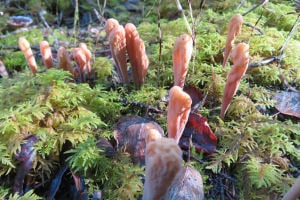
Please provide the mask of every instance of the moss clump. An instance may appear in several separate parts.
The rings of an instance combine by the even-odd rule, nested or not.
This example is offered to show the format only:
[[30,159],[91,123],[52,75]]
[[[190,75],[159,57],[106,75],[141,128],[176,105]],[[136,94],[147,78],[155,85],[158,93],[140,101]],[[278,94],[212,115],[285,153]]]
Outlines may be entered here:
[[6,68],[9,73],[13,73],[15,71],[21,71],[25,69],[27,65],[26,62],[26,60],[22,52],[20,51],[16,52],[10,53],[5,56],[3,62],[4,60],[5,66]]
[[242,95],[234,98],[228,110],[227,114],[226,114],[228,119],[232,119],[232,120],[244,118],[247,116],[252,115],[256,116],[260,114],[256,108],[254,103],[248,98]]
[[113,66],[111,62],[108,58],[104,57],[97,57],[92,65],[92,67],[95,71],[96,73],[97,81],[95,82],[105,84],[105,82],[108,82],[108,78],[112,75]]
[[270,64],[272,65],[260,67],[251,69],[249,72],[251,75],[251,79],[256,83],[263,86],[274,86],[280,84],[281,81],[279,77],[280,72],[276,64]]

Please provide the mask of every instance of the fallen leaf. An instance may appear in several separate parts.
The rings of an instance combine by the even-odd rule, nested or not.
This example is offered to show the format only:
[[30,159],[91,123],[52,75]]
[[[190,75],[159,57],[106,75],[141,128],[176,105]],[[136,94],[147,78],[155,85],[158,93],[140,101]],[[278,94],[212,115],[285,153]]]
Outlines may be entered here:
[[163,129],[155,122],[138,116],[127,116],[119,119],[116,125],[114,132],[114,136],[117,143],[117,150],[123,149],[130,154],[132,159],[134,163],[138,163],[143,164],[145,163],[145,151],[147,136],[150,133],[156,133],[162,136],[164,135]]
[[198,153],[202,152],[210,154],[214,152],[216,148],[217,144],[217,138],[209,126],[206,118],[198,114],[194,113],[191,112],[186,126],[185,128],[182,136],[179,143],[180,147],[187,150],[189,149],[189,139],[191,138],[196,151]]
[[298,92],[280,92],[275,95],[274,100],[276,101],[275,106],[276,109],[280,112],[284,114],[294,116],[300,118],[300,93]]

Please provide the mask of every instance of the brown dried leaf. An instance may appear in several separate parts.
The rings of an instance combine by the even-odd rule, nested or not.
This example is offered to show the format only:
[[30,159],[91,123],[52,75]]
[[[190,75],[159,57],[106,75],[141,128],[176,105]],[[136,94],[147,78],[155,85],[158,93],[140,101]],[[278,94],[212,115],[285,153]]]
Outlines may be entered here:
[[298,92],[280,92],[275,95],[274,100],[276,101],[275,106],[276,109],[280,112],[284,114],[294,116],[300,118],[300,93]]
[[156,140],[164,135],[163,129],[155,122],[138,116],[127,116],[121,118],[117,123],[114,132],[114,136],[117,143],[117,149],[123,149],[130,154],[132,159],[134,163],[138,163],[145,164],[145,153],[146,143]]

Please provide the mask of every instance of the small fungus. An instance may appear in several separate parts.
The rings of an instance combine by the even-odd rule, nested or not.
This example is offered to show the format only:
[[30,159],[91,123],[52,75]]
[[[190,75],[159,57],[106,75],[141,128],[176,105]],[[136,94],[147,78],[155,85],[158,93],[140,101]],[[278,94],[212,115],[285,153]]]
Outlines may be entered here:
[[224,68],[228,59],[233,46],[234,41],[237,36],[240,32],[242,27],[243,21],[243,17],[239,14],[232,16],[229,22],[228,27],[228,32],[225,49],[223,62],[222,65]]
[[53,61],[51,48],[48,42],[47,41],[44,41],[40,42],[40,50],[43,60],[44,64],[47,69],[53,68],[54,66]]
[[66,47],[61,46],[58,50],[57,56],[58,62],[59,69],[60,68],[64,70],[69,71],[72,73],[73,73],[73,69],[69,53],[67,51],[65,48]]
[[105,26],[106,36],[109,40],[109,36],[111,32],[115,27],[119,26],[119,22],[115,19],[111,18],[107,20]]
[[192,39],[188,34],[183,34],[176,39],[173,50],[173,60],[174,80],[174,85],[176,85],[182,88],[184,87],[185,80],[188,69],[189,62],[191,58],[193,48],[193,44]]
[[133,73],[133,80],[136,88],[139,89],[141,86],[145,81],[146,76],[148,68],[149,62],[145,49],[145,47],[144,43],[142,39],[140,39],[139,34],[136,29],[135,25],[131,23],[127,23],[125,27],[126,39],[126,46]]
[[26,60],[31,70],[34,75],[37,73],[37,66],[35,58],[32,51],[29,43],[24,37],[20,37],[18,41],[19,45],[19,47],[23,53],[25,58],[26,58]]
[[169,137],[174,139],[178,143],[188,120],[189,115],[191,108],[192,100],[190,96],[185,92],[184,92],[182,88],[178,86],[173,86],[170,90],[169,94],[170,98],[168,106],[168,110],[167,117],[168,135]]
[[112,56],[115,62],[117,69],[117,70],[121,83],[129,83],[129,81],[127,69],[126,48],[126,42],[125,31],[123,26],[120,25],[113,28],[109,35],[109,40]]
[[72,52],[74,61],[75,61],[78,66],[80,70],[81,80],[85,81],[86,79],[85,75],[87,70],[87,64],[86,60],[87,60],[85,52],[80,48],[74,48]]
[[79,45],[79,49],[80,47],[83,51],[86,57],[86,65],[87,73],[90,74],[91,72],[91,60],[92,56],[91,51],[90,51],[85,43],[80,43]]
[[231,54],[231,58],[233,62],[233,66],[232,67],[228,74],[223,96],[221,110],[220,117],[223,119],[230,105],[231,101],[237,90],[240,83],[241,78],[245,75],[248,65],[249,61],[249,45],[244,43],[239,43],[232,52]]

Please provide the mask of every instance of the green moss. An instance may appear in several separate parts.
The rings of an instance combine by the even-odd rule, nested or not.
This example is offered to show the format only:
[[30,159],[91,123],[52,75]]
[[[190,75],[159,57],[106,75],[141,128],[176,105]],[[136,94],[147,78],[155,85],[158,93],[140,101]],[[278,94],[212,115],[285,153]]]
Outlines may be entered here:
[[266,23],[263,25],[268,26],[274,26],[279,30],[290,31],[292,27],[296,20],[297,16],[291,13],[295,12],[295,11],[291,2],[287,2],[284,4],[273,4],[271,1],[267,6],[270,10],[264,12],[264,16],[267,18]]
[[16,52],[10,53],[6,55],[3,61],[4,61],[6,68],[7,69],[9,73],[13,73],[15,71],[21,71],[25,69],[27,65],[26,59],[21,51]]
[[250,76],[251,74],[251,79],[256,83],[263,86],[274,86],[280,84],[281,81],[279,77],[280,72],[276,64],[271,64],[271,65],[260,67],[254,68],[249,71]]
[[105,81],[107,84],[109,76],[111,76],[113,68],[112,62],[107,58],[105,57],[97,57],[96,59],[95,57],[95,61],[92,65],[93,70],[94,69],[96,73],[97,81],[95,82],[105,84]]
[[233,100],[228,110],[226,115],[228,119],[230,119],[235,120],[244,118],[247,116],[252,115],[256,116],[260,115],[260,114],[256,108],[254,103],[250,99],[246,97],[241,95],[242,96],[236,96]]

